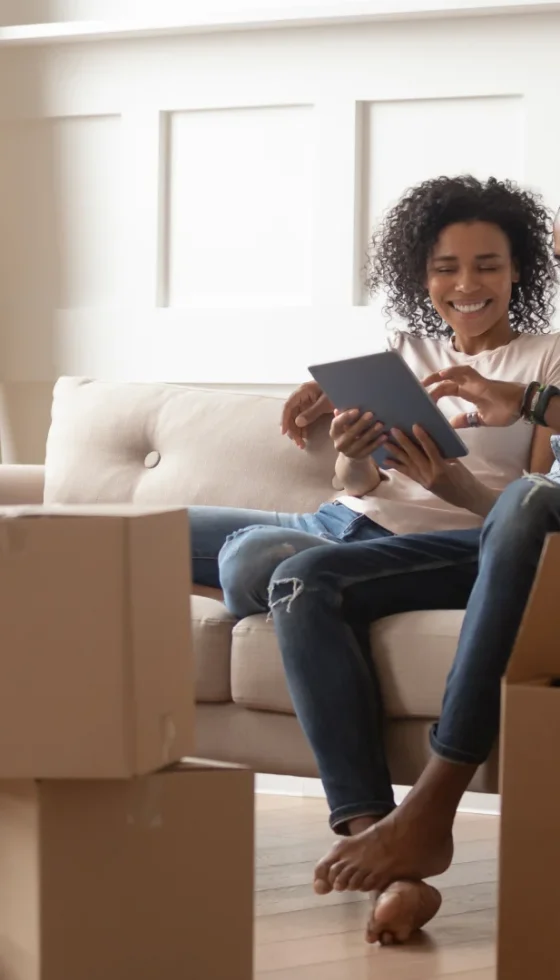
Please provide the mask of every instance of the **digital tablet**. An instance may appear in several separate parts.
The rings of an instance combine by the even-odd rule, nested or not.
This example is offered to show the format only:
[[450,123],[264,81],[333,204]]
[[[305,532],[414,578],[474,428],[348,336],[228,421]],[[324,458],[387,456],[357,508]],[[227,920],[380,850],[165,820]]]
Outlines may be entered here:
[[[391,351],[371,355],[310,366],[308,370],[338,410],[359,409],[361,413],[370,412],[380,421],[384,423],[384,432],[397,427],[413,440],[412,427],[416,424],[422,427],[432,438],[444,458],[453,459],[466,456],[468,452],[466,446],[401,356],[398,352]],[[377,464],[382,467],[390,453],[390,447],[385,444],[372,454]]]

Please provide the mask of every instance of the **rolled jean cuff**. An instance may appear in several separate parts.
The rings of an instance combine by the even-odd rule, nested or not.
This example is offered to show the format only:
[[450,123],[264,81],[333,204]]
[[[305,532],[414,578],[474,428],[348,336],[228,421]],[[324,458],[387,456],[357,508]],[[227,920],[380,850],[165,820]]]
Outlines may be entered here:
[[337,834],[344,836],[349,836],[348,821],[364,817],[375,817],[380,819],[386,816],[395,809],[395,804],[386,802],[372,802],[370,803],[361,803],[339,807],[331,811],[329,818],[329,824],[332,830]]
[[430,746],[433,753],[440,758],[453,763],[467,765],[481,765],[487,760],[489,753],[482,755],[455,748],[444,743],[439,740],[437,733],[438,725],[434,724],[430,732]]

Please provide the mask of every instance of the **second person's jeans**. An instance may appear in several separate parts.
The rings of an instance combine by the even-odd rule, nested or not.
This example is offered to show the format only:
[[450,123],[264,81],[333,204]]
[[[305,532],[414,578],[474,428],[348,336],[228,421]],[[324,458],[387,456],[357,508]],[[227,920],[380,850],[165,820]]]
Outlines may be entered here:
[[[486,760],[499,734],[501,681],[509,660],[533,584],[546,536],[560,531],[560,486],[538,475],[517,480],[504,491],[485,521],[481,537],[479,573],[468,603],[454,662],[447,681],[440,720],[432,732],[432,748],[436,754],[451,761],[480,764]],[[557,598],[560,603],[560,581]]]

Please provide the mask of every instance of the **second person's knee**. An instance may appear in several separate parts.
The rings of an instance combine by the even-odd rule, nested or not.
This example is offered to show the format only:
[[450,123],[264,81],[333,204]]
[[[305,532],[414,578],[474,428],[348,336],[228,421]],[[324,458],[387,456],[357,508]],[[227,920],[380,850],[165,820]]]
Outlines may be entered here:
[[555,509],[560,510],[560,489],[553,486],[540,476],[536,475],[522,478],[509,485],[500,496],[486,520],[483,527],[482,542],[487,542],[490,537],[499,542],[506,548],[518,549],[526,539],[531,539],[535,534],[546,533],[551,526],[552,516]]

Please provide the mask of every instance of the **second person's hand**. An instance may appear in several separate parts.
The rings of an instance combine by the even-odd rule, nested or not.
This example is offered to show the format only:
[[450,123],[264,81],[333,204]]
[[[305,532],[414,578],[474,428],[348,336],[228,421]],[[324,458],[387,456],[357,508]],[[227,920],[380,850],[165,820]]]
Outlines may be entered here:
[[456,429],[470,427],[473,423],[471,416],[475,416],[474,422],[479,426],[510,426],[520,418],[525,389],[525,385],[514,382],[506,382],[487,379],[470,366],[456,366],[433,374],[425,379],[422,384],[430,390],[430,395],[436,403],[444,397],[456,397],[471,403],[478,410],[474,413],[462,413],[450,419],[450,424]]

